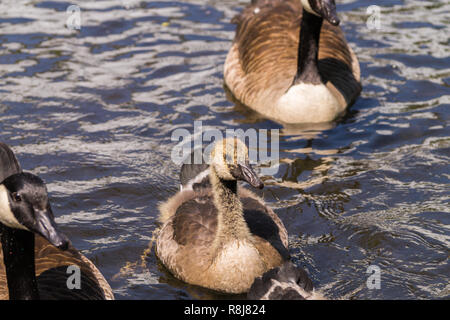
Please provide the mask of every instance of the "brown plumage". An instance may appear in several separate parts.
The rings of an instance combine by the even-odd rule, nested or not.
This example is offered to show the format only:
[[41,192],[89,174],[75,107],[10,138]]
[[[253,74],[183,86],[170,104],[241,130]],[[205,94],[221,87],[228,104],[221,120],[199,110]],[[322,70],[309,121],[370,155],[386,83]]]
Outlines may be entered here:
[[[329,109],[314,106],[315,100],[320,100],[320,96],[306,96],[299,93],[288,100],[296,100],[293,107],[285,107],[288,91],[293,87],[298,70],[300,26],[304,15],[301,0],[261,0],[253,2],[239,15],[231,21],[237,24],[235,39],[226,59],[224,70],[225,83],[237,100],[266,117],[285,123],[325,122],[330,121],[342,114],[347,107],[353,103],[361,91],[359,63],[355,55],[347,43],[340,27],[334,26],[324,19],[320,33],[320,37],[317,66],[320,74],[321,82],[331,94]],[[318,84],[317,79],[305,79],[304,84]]]
[[[41,299],[46,300],[114,300],[114,296],[111,288],[103,276],[91,261],[81,254],[71,245],[68,250],[63,251],[55,247],[39,235],[35,235],[35,259],[36,273],[39,293]],[[68,289],[66,283],[69,276],[67,269],[70,265],[75,265],[79,267],[81,272],[81,289]],[[0,300],[8,300],[9,298],[5,268],[3,261],[3,253],[1,243],[0,244]]]
[[[248,190],[237,186],[237,181],[230,176],[236,163],[230,166],[222,162],[223,157],[219,156],[212,163],[210,169],[210,182],[197,188],[180,191],[160,207],[160,220],[163,224],[157,239],[157,255],[166,267],[178,278],[189,283],[228,293],[242,293],[248,290],[256,277],[279,265],[289,257],[287,232],[281,221],[273,211],[264,204],[263,200]],[[259,185],[252,180],[252,185]]]

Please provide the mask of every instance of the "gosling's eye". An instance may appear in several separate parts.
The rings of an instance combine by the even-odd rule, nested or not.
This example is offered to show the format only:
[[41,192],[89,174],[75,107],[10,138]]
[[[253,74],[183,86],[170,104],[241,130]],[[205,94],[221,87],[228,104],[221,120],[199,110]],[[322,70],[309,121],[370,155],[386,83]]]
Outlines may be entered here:
[[12,198],[13,198],[15,202],[21,202],[22,200],[22,199],[21,195],[15,192],[12,194]]

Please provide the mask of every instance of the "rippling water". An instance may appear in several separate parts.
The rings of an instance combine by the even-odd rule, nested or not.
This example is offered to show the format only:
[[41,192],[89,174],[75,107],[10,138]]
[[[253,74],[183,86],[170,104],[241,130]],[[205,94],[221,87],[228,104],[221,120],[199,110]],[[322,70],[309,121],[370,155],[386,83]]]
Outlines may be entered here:
[[[243,8],[247,1],[58,1],[8,1],[0,3],[0,139],[13,147],[25,169],[41,176],[47,183],[57,221],[76,247],[95,263],[111,284],[117,299],[179,299],[224,297],[202,289],[185,285],[168,274],[158,262],[149,243],[156,228],[157,204],[177,192],[179,166],[171,161],[172,133],[177,128],[193,129],[194,120],[202,120],[204,128],[280,129],[280,166],[277,174],[263,177],[267,187],[259,192],[285,223],[290,235],[290,250],[295,262],[307,270],[316,285],[332,298],[373,299],[425,299],[450,298],[450,240],[449,177],[450,140],[448,127],[450,115],[450,6],[447,1],[381,0],[381,29],[369,30],[367,9],[374,1],[337,1],[343,29],[361,64],[363,93],[342,121],[333,126],[313,131],[302,128],[284,128],[232,103],[223,89],[223,64],[235,32],[230,19]],[[81,30],[71,30],[66,27],[67,9],[72,3],[81,7]],[[370,264],[381,268],[381,290],[369,290],[366,284]]]

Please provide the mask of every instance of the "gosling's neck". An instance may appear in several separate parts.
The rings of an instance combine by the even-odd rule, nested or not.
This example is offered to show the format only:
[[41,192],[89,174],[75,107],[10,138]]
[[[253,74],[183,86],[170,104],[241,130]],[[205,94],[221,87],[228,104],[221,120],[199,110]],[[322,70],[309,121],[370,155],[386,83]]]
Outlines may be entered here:
[[251,234],[243,215],[243,207],[238,195],[238,186],[236,180],[226,180],[219,178],[215,169],[211,165],[211,172],[210,176],[212,185],[212,191],[214,199],[214,203],[218,211],[218,222],[215,243],[216,247],[221,247],[226,243],[232,241],[250,239]]
[[297,72],[293,85],[302,83],[317,84],[321,84],[322,82],[318,67],[318,58],[320,34],[323,22],[323,18],[317,16],[303,9],[303,13],[301,23],[299,39]]

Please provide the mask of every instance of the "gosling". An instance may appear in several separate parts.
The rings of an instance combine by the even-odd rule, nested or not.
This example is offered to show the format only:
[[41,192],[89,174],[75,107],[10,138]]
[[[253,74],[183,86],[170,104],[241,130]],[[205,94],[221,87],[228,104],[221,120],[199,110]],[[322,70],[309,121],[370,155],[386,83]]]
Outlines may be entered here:
[[238,180],[244,181],[256,188],[263,188],[263,184],[250,165],[247,146],[240,140],[235,138],[227,138],[216,143],[211,153],[211,163],[209,167],[209,183],[205,183],[196,188],[184,188],[174,196],[160,206],[160,221],[163,225],[156,240],[156,254],[168,270],[176,277],[185,282],[226,293],[235,294],[247,292],[256,278],[269,270],[279,266],[290,258],[288,250],[288,234],[282,222],[274,212],[264,204],[262,199],[250,191],[238,185]]

